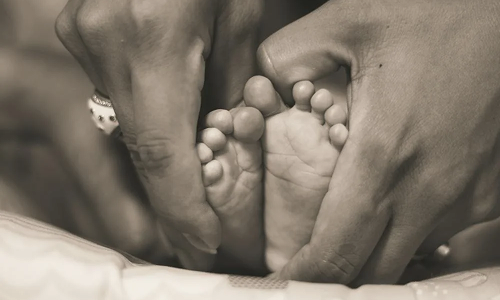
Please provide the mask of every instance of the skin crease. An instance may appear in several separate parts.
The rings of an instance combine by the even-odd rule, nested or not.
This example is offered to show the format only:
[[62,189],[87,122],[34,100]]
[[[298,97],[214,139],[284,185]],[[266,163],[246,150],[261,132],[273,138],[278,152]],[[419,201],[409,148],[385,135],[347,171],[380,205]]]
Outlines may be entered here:
[[500,6],[497,1],[388,1],[341,0],[329,2],[311,14],[284,28],[265,41],[259,48],[258,57],[264,75],[270,78],[283,97],[289,101],[293,84],[299,81],[318,79],[344,65],[350,69],[348,102],[350,135],[337,163],[328,194],[324,199],[311,239],[276,276],[285,279],[344,283],[356,286],[366,283],[395,283],[416,250],[428,253],[469,225],[498,217],[500,165],[500,72],[498,66]]
[[191,269],[208,270],[212,267],[215,249],[219,246],[221,238],[219,221],[213,209],[205,200],[205,194],[201,179],[201,165],[195,151],[197,123],[199,115],[218,107],[229,108],[241,103],[244,84],[255,72],[255,52],[257,48],[257,29],[262,13],[263,1],[197,0],[153,0],[149,1],[135,0],[122,1],[114,0],[70,0],[56,22],[56,30],[62,42],[81,64],[98,90],[110,96],[124,134],[124,138],[163,230],[179,251],[182,264]]

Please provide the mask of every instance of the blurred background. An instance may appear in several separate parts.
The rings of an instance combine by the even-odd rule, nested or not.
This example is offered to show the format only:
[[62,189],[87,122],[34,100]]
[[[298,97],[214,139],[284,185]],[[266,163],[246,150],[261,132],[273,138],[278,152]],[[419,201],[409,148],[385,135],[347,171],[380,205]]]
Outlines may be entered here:
[[[75,139],[84,140],[94,138],[83,133],[65,128],[67,120],[86,119],[86,126],[93,126],[86,105],[87,98],[93,91],[93,87],[80,67],[57,39],[54,29],[55,19],[66,3],[66,0],[0,0],[0,209],[34,218],[54,225],[97,242],[107,243],[106,238],[95,225],[94,218],[86,200],[93,195],[81,187],[82,174],[75,174],[71,161],[61,156],[61,147],[73,147],[64,143],[65,136],[68,142]],[[500,221],[496,220],[466,231],[449,242],[454,253],[447,265],[458,269],[500,259],[500,249],[492,246],[491,239],[500,236]],[[317,7],[324,0],[310,1],[268,0],[262,35],[262,39],[283,26]],[[323,83],[339,97],[345,97],[345,77],[340,71]],[[77,153],[76,158],[80,155],[93,155],[93,153]]]
[[86,96],[92,92],[92,86],[80,68],[56,37],[54,30],[54,21],[66,2],[65,0],[38,1],[34,0],[0,0],[0,209],[26,215],[70,230],[77,231],[61,212],[65,211],[67,199],[77,199],[82,197],[76,181],[69,173],[67,166],[60,160],[51,142],[51,125],[61,112],[84,107]]

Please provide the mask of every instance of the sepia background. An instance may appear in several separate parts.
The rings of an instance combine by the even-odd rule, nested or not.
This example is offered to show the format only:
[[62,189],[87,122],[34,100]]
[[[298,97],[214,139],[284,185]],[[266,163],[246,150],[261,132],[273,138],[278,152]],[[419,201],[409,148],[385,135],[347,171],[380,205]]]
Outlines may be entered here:
[[[84,194],[67,162],[61,158],[51,139],[53,129],[70,113],[83,117],[87,117],[86,99],[93,91],[93,87],[79,66],[58,40],[54,31],[54,20],[67,2],[64,0],[0,0],[0,209],[38,219],[97,242],[106,243],[105,239],[92,225],[93,219],[84,199],[92,195]],[[500,235],[500,219],[471,229],[450,241],[454,253],[448,264],[454,268],[500,260],[500,249],[491,246],[491,239]],[[323,1],[302,1],[268,0],[262,39],[281,27],[313,9]],[[339,72],[323,82],[338,98],[345,98],[345,76]],[[80,155],[92,155],[92,153],[80,153]],[[85,140],[85,135],[77,137]]]

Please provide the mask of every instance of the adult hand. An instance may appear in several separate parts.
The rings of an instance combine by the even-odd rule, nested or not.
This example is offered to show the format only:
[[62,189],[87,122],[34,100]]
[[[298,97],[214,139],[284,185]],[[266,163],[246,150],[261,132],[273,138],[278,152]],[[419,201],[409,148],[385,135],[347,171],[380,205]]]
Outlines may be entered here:
[[240,0],[148,0],[70,0],[56,22],[56,30],[63,43],[81,64],[98,90],[110,96],[123,132],[125,141],[143,181],[152,205],[161,219],[163,227],[178,242],[176,246],[184,249],[185,264],[190,268],[207,269],[208,265],[192,258],[201,254],[193,246],[212,255],[221,242],[219,220],[205,198],[201,175],[201,165],[195,150],[197,122],[202,102],[209,109],[218,107],[225,108],[236,106],[241,100],[245,82],[254,73],[257,27],[261,14],[263,0]]
[[305,80],[316,80],[345,65],[351,74],[348,88],[349,136],[340,156],[326,196],[323,201],[309,245],[303,247],[277,276],[288,279],[350,283],[354,285],[366,283],[394,283],[419,247],[423,253],[431,252],[463,228],[498,215],[500,163],[500,55],[500,3],[494,0],[480,1],[433,1],[337,0],[328,2],[314,12],[279,31],[262,44],[258,52],[258,59],[265,75],[269,77],[285,99],[290,100],[293,84]]
[[[0,206],[7,211],[39,219],[75,233],[82,237],[129,253],[146,260],[165,264],[173,253],[161,239],[156,226],[156,219],[146,204],[140,201],[140,196],[133,184],[137,179],[124,176],[127,172],[113,144],[92,123],[86,101],[80,97],[92,91],[92,86],[73,58],[51,52],[26,48],[5,47],[0,50],[0,134],[0,144],[22,139],[28,145],[44,145],[57,160],[25,162],[35,170],[22,172],[10,153],[16,153],[16,149],[2,148],[0,163],[2,181],[18,183],[28,196],[32,189],[40,192],[40,185],[65,175],[60,185],[43,187],[43,192],[24,199],[2,198]],[[46,177],[33,178],[32,173]],[[24,147],[17,147],[17,154]],[[35,155],[32,159],[40,157]],[[59,190],[51,192],[55,188]]]

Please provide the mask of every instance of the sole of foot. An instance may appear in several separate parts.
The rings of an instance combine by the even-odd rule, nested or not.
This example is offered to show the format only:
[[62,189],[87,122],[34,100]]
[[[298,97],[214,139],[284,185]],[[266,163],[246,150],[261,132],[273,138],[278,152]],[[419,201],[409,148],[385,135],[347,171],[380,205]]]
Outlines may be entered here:
[[335,105],[331,93],[324,89],[316,90],[311,82],[305,81],[297,83],[293,89],[295,104],[292,108],[286,107],[270,81],[263,76],[256,76],[249,80],[245,88],[244,97],[246,106],[258,109],[265,119],[265,129],[262,140],[265,170],[265,204],[266,264],[271,271],[278,271],[309,241],[321,203],[327,191],[340,152],[347,139],[348,131],[345,125],[347,114],[340,105]]
[[242,268],[252,271],[259,272],[265,269],[264,258],[263,207],[263,177],[262,152],[260,140],[264,131],[264,120],[261,113],[257,109],[248,107],[241,107],[230,110],[216,110],[207,114],[206,123],[207,128],[200,132],[197,147],[198,154],[202,164],[203,180],[205,186],[207,199],[220,219],[222,228],[222,242],[218,250],[217,265],[226,265],[219,268]]

